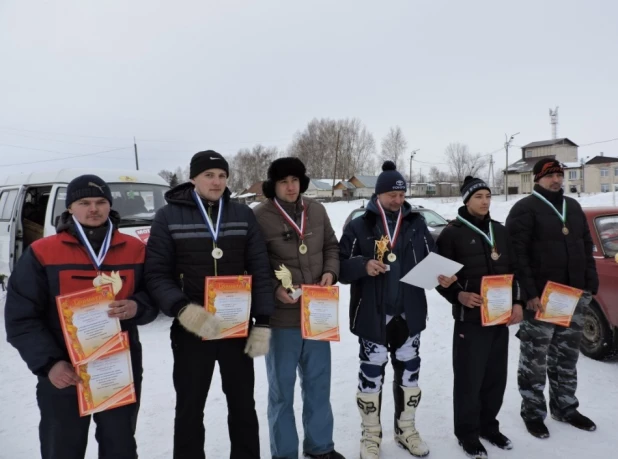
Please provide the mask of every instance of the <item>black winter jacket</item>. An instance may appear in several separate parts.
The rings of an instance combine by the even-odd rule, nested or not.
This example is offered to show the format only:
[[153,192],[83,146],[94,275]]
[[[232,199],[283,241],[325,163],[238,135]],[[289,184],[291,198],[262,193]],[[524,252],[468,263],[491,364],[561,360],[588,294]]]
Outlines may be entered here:
[[[356,335],[372,342],[385,345],[386,341],[386,300],[391,284],[388,272],[374,277],[367,275],[366,265],[369,260],[375,258],[375,242],[385,234],[382,221],[375,203],[377,198],[374,193],[364,215],[353,220],[347,225],[340,241],[340,283],[351,284],[349,315],[350,330]],[[435,251],[435,243],[429,232],[424,219],[420,214],[410,212],[411,206],[406,201],[402,209],[403,218],[396,248],[397,260],[402,277],[432,251]],[[401,293],[398,297],[405,313],[410,336],[414,336],[426,328],[427,303],[424,289],[399,282]],[[384,262],[388,264],[385,257]]]
[[505,227],[497,221],[491,219],[489,214],[482,220],[471,215],[464,205],[459,210],[459,216],[489,235],[489,223],[492,222],[496,251],[501,257],[495,261],[491,259],[491,249],[487,241],[480,235],[458,220],[453,220],[441,233],[437,241],[438,254],[464,265],[457,275],[458,281],[446,289],[438,286],[437,291],[452,304],[452,312],[455,320],[470,322],[481,322],[480,307],[470,308],[462,305],[457,298],[460,292],[469,292],[480,294],[482,277],[491,275],[514,274],[512,297],[513,303],[524,305],[525,303],[516,273],[516,269],[512,245]]
[[543,188],[537,184],[533,189],[553,203],[558,210],[562,212],[562,199],[567,201],[567,218],[566,225],[570,233],[565,236],[562,232],[563,225],[557,214],[544,202],[533,195],[523,198],[513,206],[506,220],[506,224],[515,252],[521,284],[529,299],[540,297],[548,280],[588,291],[595,295],[598,289],[598,279],[595,262],[592,253],[593,245],[586,217],[579,203],[574,199],[564,196],[562,191],[552,192]]
[[[267,322],[274,309],[274,295],[266,246],[253,212],[248,206],[231,201],[228,188],[223,195],[223,210],[217,244],[223,252],[223,257],[217,261],[212,257],[213,239],[192,195],[193,184],[184,183],[167,192],[165,197],[168,204],[157,212],[151,230],[146,250],[145,277],[147,287],[152,297],[167,316],[176,317],[182,308],[190,303],[204,304],[205,278],[209,276],[240,275],[252,275],[252,292],[251,315],[262,323]],[[211,205],[211,219],[216,223],[218,207],[217,203]]]

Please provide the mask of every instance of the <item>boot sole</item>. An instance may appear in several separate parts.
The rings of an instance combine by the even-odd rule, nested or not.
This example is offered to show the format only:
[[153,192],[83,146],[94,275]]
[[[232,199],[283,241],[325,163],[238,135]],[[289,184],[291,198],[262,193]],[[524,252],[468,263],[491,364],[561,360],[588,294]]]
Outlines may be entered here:
[[511,450],[513,449],[513,445],[512,442],[506,445],[500,445],[493,442],[489,439],[488,438],[481,435],[480,436],[480,437],[492,445],[500,449],[505,450]]
[[551,417],[555,420],[563,423],[568,424],[580,430],[591,432],[595,431],[596,429],[596,425],[592,427],[588,428],[581,426],[575,425],[571,423],[567,420],[566,419],[555,416],[552,413]]
[[410,451],[401,441],[397,440],[396,441],[397,445],[402,449],[403,449],[409,453],[411,455],[415,457],[425,457],[429,455],[429,450],[427,453],[421,454],[415,454]]
[[461,443],[459,443],[459,446],[462,447],[462,450],[467,457],[473,459],[488,459],[488,455],[487,453],[483,454],[471,454],[466,452],[463,448]]

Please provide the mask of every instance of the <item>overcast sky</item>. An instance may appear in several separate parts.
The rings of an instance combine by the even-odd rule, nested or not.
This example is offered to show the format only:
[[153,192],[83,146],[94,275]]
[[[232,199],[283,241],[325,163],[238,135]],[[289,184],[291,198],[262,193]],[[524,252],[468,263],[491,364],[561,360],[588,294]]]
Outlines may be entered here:
[[[69,166],[134,168],[133,136],[137,137],[141,169],[155,171],[185,166],[194,152],[212,148],[228,156],[257,143],[284,148],[312,118],[358,117],[374,135],[378,145],[390,126],[401,126],[411,149],[419,149],[414,167],[429,168],[432,163],[446,169],[443,153],[448,142],[466,142],[472,152],[489,153],[502,148],[505,133],[519,132],[514,145],[550,138],[549,109],[559,106],[559,134],[581,145],[618,137],[618,2],[611,0],[423,0],[304,0],[216,1],[190,0],[0,0],[0,175]],[[618,156],[618,141],[579,148],[581,156],[604,154]],[[504,166],[504,150],[495,155],[498,169]],[[521,155],[520,149],[512,147],[509,163]]]

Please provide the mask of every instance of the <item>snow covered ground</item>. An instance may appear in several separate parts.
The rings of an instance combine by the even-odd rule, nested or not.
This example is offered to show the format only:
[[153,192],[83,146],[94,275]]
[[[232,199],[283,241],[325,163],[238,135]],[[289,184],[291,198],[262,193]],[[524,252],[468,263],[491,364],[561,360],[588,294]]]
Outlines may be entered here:
[[[579,396],[582,412],[597,422],[598,430],[590,434],[549,419],[547,424],[552,436],[545,440],[538,440],[527,434],[519,414],[520,397],[517,391],[516,370],[518,355],[518,342],[514,335],[516,327],[511,328],[508,384],[500,418],[503,432],[514,441],[513,451],[503,451],[488,445],[489,456],[496,459],[517,457],[530,459],[565,458],[601,458],[616,457],[615,421],[618,410],[618,361],[596,362],[581,355],[579,363]],[[443,459],[464,457],[452,433],[452,379],[451,360],[452,320],[449,305],[433,290],[427,293],[430,307],[428,327],[422,336],[421,354],[422,362],[420,381],[423,397],[418,412],[417,427],[432,450],[429,457]],[[144,384],[137,436],[140,457],[147,459],[167,459],[172,457],[172,436],[175,396],[172,384],[172,358],[169,340],[170,319],[161,316],[153,324],[140,328],[144,352]],[[2,337],[0,347],[0,459],[32,459],[38,457],[38,411],[35,398],[35,377],[31,375],[17,353]],[[350,288],[341,285],[341,342],[332,344],[333,371],[331,400],[335,418],[335,442],[337,450],[349,458],[357,458],[360,420],[354,400],[358,359],[357,339],[348,332],[347,308]],[[206,454],[211,459],[229,458],[225,399],[221,390],[220,378],[216,374],[206,406]],[[255,361],[256,373],[255,397],[259,419],[262,457],[270,457],[266,413],[267,386],[264,359],[260,358]],[[381,458],[399,458],[412,457],[396,446],[393,440],[393,402],[390,390],[385,391],[383,413],[384,438]],[[461,201],[457,198],[412,199],[413,204],[419,204],[435,210],[446,218],[454,218]],[[331,220],[340,237],[342,224],[351,210],[360,205],[361,201],[326,204]],[[496,196],[492,205],[492,217],[503,222],[509,209],[519,197],[511,197],[506,203],[503,196]],[[583,206],[612,205],[612,196],[608,193],[579,198]],[[96,458],[96,443],[92,428],[87,457]],[[298,388],[295,409],[302,439],[300,392]],[[388,369],[385,389],[390,387],[393,372]],[[4,329],[3,314],[0,325]]]

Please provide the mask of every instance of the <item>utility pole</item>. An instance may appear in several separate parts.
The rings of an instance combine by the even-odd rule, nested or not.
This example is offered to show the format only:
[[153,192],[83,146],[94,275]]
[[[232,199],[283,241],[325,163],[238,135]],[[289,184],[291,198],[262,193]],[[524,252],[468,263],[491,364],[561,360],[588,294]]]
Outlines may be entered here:
[[413,158],[415,155],[420,149],[416,149],[411,152],[410,161],[410,165],[409,178],[410,182],[409,191],[410,196],[412,196],[412,180],[413,182],[412,173],[412,162]]
[[506,161],[505,178],[504,182],[505,192],[505,201],[508,201],[508,165],[509,167],[508,158],[508,151],[510,144],[515,136],[519,134],[519,132],[510,136],[510,139],[505,133],[505,141]]
[[135,160],[136,170],[139,170],[139,167],[138,152],[135,137],[134,138],[134,148]]
[[340,127],[337,133],[336,147],[335,154],[335,160],[333,176],[333,182],[331,190],[331,202],[335,201],[334,200],[334,189],[337,173],[338,152],[339,148],[340,134]]
[[490,156],[490,162],[489,169],[488,178],[491,184],[492,191],[492,193],[495,188],[495,184],[494,165],[493,156],[494,155]]

